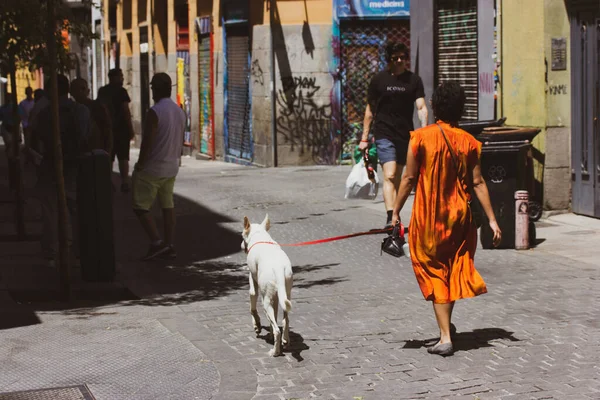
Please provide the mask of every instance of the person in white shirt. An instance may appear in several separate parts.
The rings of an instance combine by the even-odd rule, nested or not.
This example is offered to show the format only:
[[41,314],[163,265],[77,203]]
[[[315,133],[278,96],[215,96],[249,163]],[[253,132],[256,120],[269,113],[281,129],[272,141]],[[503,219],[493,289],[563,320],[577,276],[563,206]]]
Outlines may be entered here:
[[[132,178],[133,200],[133,208],[151,242],[148,252],[142,260],[148,260],[158,257],[175,259],[176,253],[173,241],[175,218],[173,195],[174,184],[179,168],[179,162],[182,150],[185,125],[185,113],[171,99],[172,82],[169,75],[165,73],[158,73],[153,76],[150,84],[155,105],[149,110],[144,121],[142,139],[139,158],[135,165]],[[160,236],[155,222],[149,211],[157,197],[163,212],[164,232],[164,241]]]

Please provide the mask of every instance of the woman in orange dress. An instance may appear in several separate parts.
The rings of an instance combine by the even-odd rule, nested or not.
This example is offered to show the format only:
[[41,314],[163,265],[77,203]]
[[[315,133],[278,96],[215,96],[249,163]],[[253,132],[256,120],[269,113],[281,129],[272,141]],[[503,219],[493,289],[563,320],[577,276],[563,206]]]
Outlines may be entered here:
[[469,204],[471,190],[477,196],[488,218],[490,227],[494,234],[494,245],[500,244],[501,234],[491,206],[488,190],[480,169],[481,143],[456,126],[463,113],[466,96],[463,89],[457,82],[449,81],[438,86],[432,98],[432,106],[437,123],[422,128],[412,132],[407,156],[407,163],[393,211],[393,225],[399,221],[399,214],[412,189],[416,185],[412,216],[409,226],[409,244],[413,268],[420,288],[426,300],[432,301],[436,318],[440,331],[440,341],[428,349],[429,353],[445,356],[453,354],[451,335],[451,317],[455,300],[472,297],[488,292],[485,283],[475,268],[473,260],[477,244],[477,228],[474,223]]

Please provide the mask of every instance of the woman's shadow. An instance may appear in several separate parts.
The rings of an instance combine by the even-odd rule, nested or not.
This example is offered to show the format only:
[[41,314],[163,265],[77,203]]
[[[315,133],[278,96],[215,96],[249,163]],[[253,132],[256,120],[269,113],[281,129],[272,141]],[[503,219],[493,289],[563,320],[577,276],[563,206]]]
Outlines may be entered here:
[[[301,356],[301,352],[310,348],[304,341],[304,339],[301,335],[290,330],[289,333],[289,341],[288,345],[282,347],[282,353],[288,353],[299,362],[303,361],[305,359]],[[274,343],[273,335],[271,331],[271,327],[263,326],[261,331],[266,333],[257,336],[257,338],[265,340],[266,343],[272,346]]]
[[[452,340],[455,351],[464,351],[473,350],[486,347],[494,347],[490,342],[496,340],[508,340],[512,342],[518,342],[521,340],[514,337],[514,332],[510,332],[500,328],[486,328],[482,329],[476,329],[470,332],[457,332],[452,338]],[[439,339],[438,337],[434,338],[421,340],[407,340],[403,348],[408,349],[415,349],[425,347],[429,347],[435,345]]]

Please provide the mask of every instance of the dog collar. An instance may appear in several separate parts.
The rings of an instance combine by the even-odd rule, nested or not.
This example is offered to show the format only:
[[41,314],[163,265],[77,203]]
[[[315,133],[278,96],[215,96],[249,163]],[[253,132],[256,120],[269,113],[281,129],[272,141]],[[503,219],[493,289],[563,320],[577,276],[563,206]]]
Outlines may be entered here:
[[268,244],[277,245],[277,243],[273,242],[264,241],[260,241],[252,244],[249,248],[247,246],[246,249],[246,253],[249,254],[249,253],[254,246],[258,244]]

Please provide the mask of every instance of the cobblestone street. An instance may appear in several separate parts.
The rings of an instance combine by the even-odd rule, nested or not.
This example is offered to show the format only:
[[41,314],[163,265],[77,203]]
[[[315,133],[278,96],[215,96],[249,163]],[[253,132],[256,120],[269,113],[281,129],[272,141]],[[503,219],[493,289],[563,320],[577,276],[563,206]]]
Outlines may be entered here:
[[[268,211],[272,224],[270,233],[279,243],[292,243],[380,228],[385,221],[381,192],[375,201],[344,200],[344,182],[351,167],[304,167],[259,169],[222,163],[185,159],[176,184],[178,260],[139,263],[148,243],[130,207],[130,196],[115,192],[115,239],[119,274],[115,285],[94,289],[104,294],[111,288],[126,288],[136,296],[128,299],[106,297],[72,305],[32,301],[17,303],[11,293],[51,286],[56,274],[37,258],[38,242],[0,243],[0,316],[5,322],[0,325],[0,392],[86,384],[98,400],[129,399],[163,399],[282,400],[319,398],[356,400],[469,398],[476,399],[600,399],[600,302],[598,250],[600,223],[586,219],[588,226],[573,225],[561,215],[538,222],[538,247],[528,251],[478,250],[475,264],[488,285],[489,294],[457,303],[453,318],[458,330],[455,356],[444,358],[427,354],[426,347],[435,343],[438,334],[431,305],[422,298],[408,258],[396,259],[378,251],[382,235],[364,236],[315,246],[286,248],[294,269],[293,308],[290,314],[291,345],[283,357],[271,358],[267,354],[271,346],[265,331],[255,338],[249,311],[248,278],[244,254],[240,249],[243,216],[260,223]],[[2,227],[10,226],[10,204],[2,204]],[[39,231],[38,216],[32,203],[28,227]],[[410,215],[408,205],[402,216],[406,224]],[[267,322],[259,303],[263,325]]]

